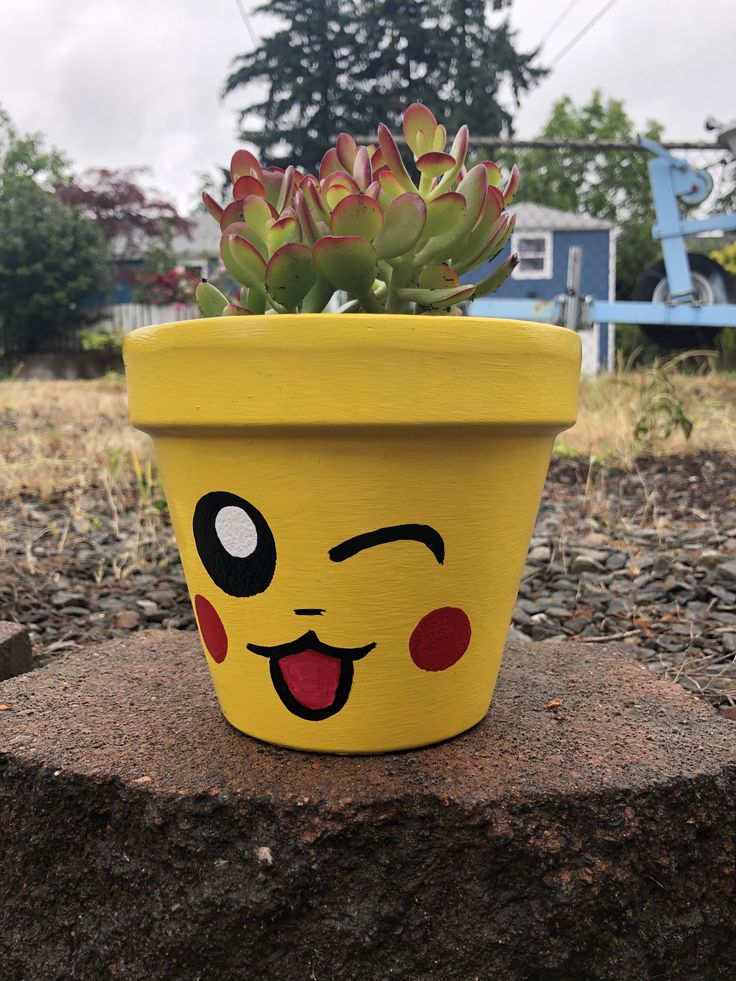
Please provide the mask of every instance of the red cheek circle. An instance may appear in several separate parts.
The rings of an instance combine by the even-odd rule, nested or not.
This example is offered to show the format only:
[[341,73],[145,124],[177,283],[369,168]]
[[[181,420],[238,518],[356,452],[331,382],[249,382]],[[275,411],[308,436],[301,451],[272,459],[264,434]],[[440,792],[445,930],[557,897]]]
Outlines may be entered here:
[[471,636],[471,626],[467,615],[462,609],[451,607],[445,607],[434,610],[423,617],[412,632],[409,643],[410,655],[415,664],[421,669],[427,671],[443,671],[455,664],[467,651]]
[[218,664],[224,662],[228,648],[228,638],[222,620],[213,605],[204,596],[197,594],[195,598],[195,610],[199,626],[205,646],[213,659]]

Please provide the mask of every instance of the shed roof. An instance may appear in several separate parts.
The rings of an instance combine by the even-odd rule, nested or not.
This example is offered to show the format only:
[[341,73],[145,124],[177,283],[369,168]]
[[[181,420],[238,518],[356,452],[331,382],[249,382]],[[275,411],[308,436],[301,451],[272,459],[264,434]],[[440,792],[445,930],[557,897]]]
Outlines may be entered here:
[[517,230],[528,231],[577,231],[610,230],[616,228],[613,223],[584,214],[575,213],[533,203],[515,202],[509,209],[517,214]]

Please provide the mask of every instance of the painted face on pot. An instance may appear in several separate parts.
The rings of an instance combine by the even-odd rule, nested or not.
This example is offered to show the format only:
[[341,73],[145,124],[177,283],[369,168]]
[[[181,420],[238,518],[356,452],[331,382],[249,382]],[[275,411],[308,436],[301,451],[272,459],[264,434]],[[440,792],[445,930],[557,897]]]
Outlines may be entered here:
[[374,526],[370,513],[361,524],[357,512],[322,523],[319,536],[308,513],[302,514],[302,522],[267,520],[267,510],[234,492],[222,490],[205,493],[197,500],[192,519],[193,540],[206,579],[200,580],[193,600],[201,635],[214,671],[249,676],[238,699],[256,715],[265,703],[295,720],[319,725],[341,714],[350,726],[353,702],[358,713],[372,702],[378,716],[390,705],[400,712],[403,702],[410,701],[424,675],[439,676],[452,670],[469,650],[472,632],[469,616],[461,606],[432,598],[442,596],[443,577],[449,599],[457,593],[445,570],[446,544],[440,529],[420,520]]
[[275,427],[261,431],[223,429],[192,437],[177,431],[157,442],[157,454],[176,537],[211,676],[223,714],[235,728],[268,742],[324,752],[382,752],[435,742],[467,729],[485,715],[495,682],[547,459],[542,460],[536,485],[501,436],[507,463],[500,468],[495,450],[466,427],[449,427],[438,447],[437,434],[421,428]]

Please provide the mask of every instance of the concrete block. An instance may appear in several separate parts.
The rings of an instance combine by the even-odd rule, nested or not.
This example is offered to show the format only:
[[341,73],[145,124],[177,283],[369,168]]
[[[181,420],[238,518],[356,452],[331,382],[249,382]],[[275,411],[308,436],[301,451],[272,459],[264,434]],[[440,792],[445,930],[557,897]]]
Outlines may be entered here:
[[732,977],[736,922],[736,729],[702,702],[650,674],[625,655],[588,644],[509,644],[491,713],[477,728],[445,744],[415,752],[363,758],[308,755],[261,744],[231,729],[219,714],[196,635],[145,631],[99,648],[89,648],[3,685],[0,719],[0,960],[3,981],[70,979],[304,981],[473,981],[540,979],[710,979]]
[[20,675],[32,669],[32,651],[27,628],[18,623],[7,621],[0,621],[0,681]]

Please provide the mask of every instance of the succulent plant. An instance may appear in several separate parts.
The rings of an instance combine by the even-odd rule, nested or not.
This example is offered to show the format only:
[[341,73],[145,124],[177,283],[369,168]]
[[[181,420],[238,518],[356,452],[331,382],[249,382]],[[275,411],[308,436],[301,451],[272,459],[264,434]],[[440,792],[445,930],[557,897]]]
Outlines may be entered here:
[[345,294],[341,312],[460,313],[456,303],[493,292],[506,278],[519,260],[513,254],[476,285],[461,283],[460,276],[496,258],[514,230],[515,217],[505,210],[518,187],[519,171],[514,166],[504,186],[498,165],[486,160],[466,170],[469,137],[467,125],[460,128],[448,153],[446,131],[426,106],[415,102],[403,113],[403,133],[415,163],[416,179],[408,173],[394,137],[383,123],[378,126],[378,146],[360,146],[344,132],[322,158],[318,178],[293,168],[262,167],[254,155],[245,149],[236,150],[231,163],[233,200],[223,208],[205,192],[202,199],[222,229],[221,250],[223,264],[241,288],[237,298],[230,300],[207,281],[199,285],[196,298],[204,316],[323,311],[335,293]]

